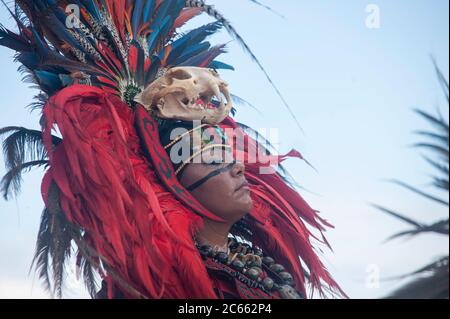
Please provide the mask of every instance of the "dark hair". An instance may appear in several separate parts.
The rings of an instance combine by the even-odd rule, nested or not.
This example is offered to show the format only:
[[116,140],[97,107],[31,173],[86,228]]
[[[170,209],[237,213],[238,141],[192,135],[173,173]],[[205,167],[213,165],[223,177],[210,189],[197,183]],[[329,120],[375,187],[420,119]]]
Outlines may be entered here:
[[[190,131],[193,127],[193,123],[189,122],[173,120],[166,120],[161,122],[159,127],[160,141],[162,146],[165,147],[170,144],[174,140],[170,137],[173,130],[179,128],[183,128]],[[174,163],[171,158],[170,154],[173,146],[172,146],[165,149],[171,160],[174,170],[176,170],[180,167],[182,163]]]

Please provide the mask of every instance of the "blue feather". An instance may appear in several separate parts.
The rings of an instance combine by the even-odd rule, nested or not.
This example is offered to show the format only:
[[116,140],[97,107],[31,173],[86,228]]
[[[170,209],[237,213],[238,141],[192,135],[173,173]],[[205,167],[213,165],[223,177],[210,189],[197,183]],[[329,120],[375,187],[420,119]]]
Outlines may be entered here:
[[214,59],[221,54],[226,52],[225,47],[225,45],[218,45],[213,47],[206,51],[201,52],[200,54],[196,55],[180,64],[178,65],[181,66],[201,66],[207,59],[212,60]]
[[83,4],[86,9],[90,14],[93,17],[97,20],[100,20],[100,12],[97,6],[94,2],[94,0],[80,0]]
[[175,20],[179,15],[185,4],[184,0],[164,0],[160,5],[157,10],[156,16],[154,18],[151,24],[150,28],[152,31],[147,40],[149,44],[148,47],[151,54],[156,47],[156,45],[164,40],[171,29]]
[[108,12],[107,8],[108,8],[107,4],[105,0],[100,0],[101,2],[101,7],[105,9],[104,10]]
[[47,17],[48,27],[51,27],[52,32],[53,32],[57,35],[59,39],[66,42],[71,46],[79,50],[84,53],[86,53],[85,49],[83,48],[73,36],[73,35],[68,32],[66,26],[62,23],[60,21],[55,15],[48,15]]
[[63,86],[65,87],[73,84],[74,79],[69,75],[65,74],[60,74],[59,77],[61,81],[62,85]]
[[136,36],[137,30],[141,22],[143,7],[145,3],[145,1],[143,0],[136,0],[134,6],[132,17],[132,31],[135,38]]
[[158,26],[160,26],[163,20],[167,17],[167,13],[169,9],[170,6],[172,6],[173,2],[171,1],[164,0],[157,9],[157,12],[155,17],[152,22],[151,27],[152,31],[153,30]]
[[[160,5],[157,10],[158,10],[155,17],[152,22],[151,26],[151,30],[154,30],[162,25],[165,20],[169,17],[171,22],[170,26],[172,26],[174,22],[179,15],[185,4],[184,0],[164,0]],[[168,34],[161,33],[160,37],[164,37]],[[170,27],[169,28],[168,32],[170,31]],[[162,27],[159,29],[163,29]]]
[[55,92],[59,90],[63,87],[61,80],[58,75],[50,72],[39,70],[38,70],[34,72],[35,75],[38,80],[39,85],[48,93],[53,92]]
[[17,34],[13,33],[13,32],[5,28],[4,27],[4,26],[0,24],[0,46],[4,46],[16,51],[29,51],[31,50],[30,45],[26,40],[26,39]]
[[39,59],[36,53],[32,52],[23,52],[19,54],[18,54],[16,58],[16,60],[23,64],[26,67],[31,70],[35,69],[38,65],[39,63]]
[[156,2],[156,0],[148,0],[144,9],[143,18],[143,23],[145,23],[149,21],[152,17],[154,13]]
[[204,42],[199,44],[190,46],[184,53],[183,51],[183,55],[177,58],[173,64],[176,65],[182,64],[182,63],[199,54],[208,50],[211,46],[209,42]]
[[39,58],[36,66],[29,68],[34,69],[40,66],[45,68],[47,70],[59,70],[59,72],[67,71],[71,72],[76,71],[88,72],[92,73],[99,74],[99,69],[93,68],[91,65],[72,60],[66,57],[55,51],[53,51],[46,46],[38,34],[34,27],[32,31],[36,45],[36,50],[35,55]]
[[182,37],[174,42],[173,47],[176,48],[186,45],[186,41],[188,41],[192,43],[199,43],[206,39],[209,36],[213,34],[222,28],[224,26],[219,22],[214,22],[202,26],[193,30],[192,30],[187,33]]
[[34,39],[37,45],[37,49],[39,53],[42,53],[47,52],[47,48],[34,27],[32,27],[32,32]]
[[153,53],[154,49],[155,49],[156,45],[160,39],[160,34],[162,34],[162,32],[161,31],[169,25],[171,21],[171,17],[170,16],[166,16],[164,20],[162,22],[157,28],[153,29],[153,31],[150,35],[148,40],[148,44],[149,52],[152,53]]
[[215,60],[208,65],[209,68],[218,69],[223,69],[230,70],[234,71],[235,69],[234,67],[228,64]]
[[33,1],[32,5],[35,5],[39,10],[40,11],[44,11],[46,7],[44,3],[40,0],[35,0],[37,1]]
[[60,22],[64,24],[66,21],[67,17],[65,14],[57,4],[56,1],[52,0],[45,0],[49,2],[46,4],[50,7],[54,14],[58,19]]
[[175,41],[172,46],[172,51],[168,59],[168,63],[170,63],[174,60],[179,58],[182,55],[184,55],[188,52],[184,51],[190,46],[193,46],[199,44],[203,41],[209,36],[213,34],[223,27],[220,22],[214,22],[209,24],[208,24],[193,30],[189,32],[182,37]]

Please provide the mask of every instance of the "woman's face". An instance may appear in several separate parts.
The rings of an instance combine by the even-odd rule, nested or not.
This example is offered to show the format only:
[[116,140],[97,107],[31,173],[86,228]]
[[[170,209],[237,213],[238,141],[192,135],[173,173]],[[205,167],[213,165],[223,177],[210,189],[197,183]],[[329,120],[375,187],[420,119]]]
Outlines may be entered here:
[[188,164],[182,173],[180,179],[180,183],[187,188],[194,185],[194,189],[190,190],[191,194],[207,209],[219,217],[233,224],[238,221],[251,211],[253,205],[248,184],[244,175],[245,167],[242,163],[231,161],[218,160],[214,163],[216,155],[203,154],[202,163],[196,163]]

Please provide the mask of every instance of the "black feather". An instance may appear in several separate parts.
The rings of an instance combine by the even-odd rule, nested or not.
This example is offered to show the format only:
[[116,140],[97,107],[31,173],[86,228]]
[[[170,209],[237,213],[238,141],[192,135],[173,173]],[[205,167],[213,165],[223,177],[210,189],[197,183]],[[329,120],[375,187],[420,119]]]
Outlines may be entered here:
[[157,56],[156,55],[152,57],[152,62],[150,68],[147,72],[145,76],[145,86],[149,85],[150,83],[154,81],[158,73],[159,69],[161,65],[161,59]]
[[[13,126],[9,127],[0,128],[0,137],[6,134],[11,134],[5,138],[3,142],[3,152],[4,152],[6,168],[10,169],[27,161],[45,160],[48,158],[47,151],[44,145],[41,131],[28,129],[23,127],[18,127]],[[52,141],[54,145],[58,145],[62,140],[56,136],[52,136]]]
[[[3,195],[6,200],[12,193],[16,194],[20,191],[20,187],[22,179],[22,173],[30,169],[35,166],[39,166],[46,165],[48,156],[42,138],[42,132],[37,130],[32,130],[21,127],[5,127],[0,129],[0,138],[4,135],[9,134],[3,141],[3,151],[5,159],[5,166],[9,171],[3,178],[0,184]],[[62,140],[56,136],[52,136],[52,141],[54,145],[58,145]]]
[[275,14],[284,19],[285,17],[281,14],[276,11],[270,7],[256,0],[248,0],[255,4],[262,7]]
[[41,218],[41,223],[37,241],[35,255],[32,262],[30,270],[34,268],[38,271],[40,279],[44,282],[45,286],[53,296],[62,297],[62,288],[64,283],[65,269],[66,261],[71,257],[73,239],[81,236],[81,230],[68,222],[59,204],[59,190],[54,182],[49,188],[48,201],[48,207],[45,208]]
[[4,46],[16,51],[29,51],[30,49],[30,45],[26,39],[19,35],[18,35],[7,29],[2,25],[0,23],[0,46]]
[[7,200],[12,193],[17,194],[20,190],[22,179],[22,174],[27,171],[28,171],[34,167],[47,166],[49,161],[43,160],[33,161],[24,163],[13,167],[5,174],[0,182],[0,191],[3,195],[3,197]]
[[50,272],[50,253],[51,241],[52,241],[49,222],[50,216],[47,208],[45,208],[42,213],[41,218],[36,244],[35,252],[30,269],[30,273],[34,267],[44,285],[44,289],[51,293]]

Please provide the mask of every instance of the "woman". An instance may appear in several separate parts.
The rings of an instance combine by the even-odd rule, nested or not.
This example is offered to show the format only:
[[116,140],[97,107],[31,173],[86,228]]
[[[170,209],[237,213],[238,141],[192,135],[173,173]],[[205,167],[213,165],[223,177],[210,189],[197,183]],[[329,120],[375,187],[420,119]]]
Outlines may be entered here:
[[[233,68],[215,59],[224,51],[224,46],[213,46],[205,39],[223,27],[242,41],[224,17],[211,6],[196,0],[173,0],[139,1],[130,0],[78,1],[76,11],[66,0],[17,0],[15,10],[10,11],[18,25],[19,34],[0,27],[0,44],[17,52],[16,59],[23,64],[22,69],[41,91],[34,106],[41,110],[41,131],[12,127],[1,129],[0,134],[10,134],[4,143],[8,171],[1,183],[6,197],[20,183],[22,171],[33,166],[46,167],[41,189],[45,207],[38,236],[35,262],[40,276],[49,289],[54,282],[54,291],[60,296],[66,261],[76,245],[76,264],[92,296],[96,296],[95,272],[103,279],[103,296],[133,298],[306,298],[306,284],[322,292],[324,287],[342,293],[321,262],[311,242],[315,238],[306,224],[322,233],[329,224],[316,213],[270,164],[278,164],[287,157],[256,152],[260,145],[228,115],[233,109],[230,91],[216,70]],[[203,12],[218,20],[185,33],[179,30],[184,24]],[[183,147],[193,133],[207,131],[210,137]],[[173,134],[173,129],[188,128],[187,122],[196,120],[201,123],[180,134]],[[300,153],[292,151],[288,156],[301,158]],[[50,267],[54,280],[49,280]],[[228,134],[229,128],[238,135]]]
[[[245,164],[236,160],[236,150],[227,141],[231,138],[218,126],[198,125],[194,123],[175,121],[165,121],[160,130],[162,146],[167,153],[172,169],[181,185],[205,208],[221,219],[220,222],[204,216],[195,231],[188,235],[192,245],[198,249],[197,257],[202,259],[202,270],[207,270],[207,276],[202,281],[204,285],[209,285],[214,291],[216,298],[241,299],[277,299],[281,298],[298,299],[303,298],[303,285],[296,291],[295,287],[303,277],[303,273],[298,273],[293,276],[285,268],[296,269],[293,265],[286,267],[277,263],[258,246],[252,243],[253,234],[251,228],[254,221],[250,215],[254,207],[251,191],[252,186],[245,177]],[[122,292],[123,288],[115,287],[113,296],[117,298],[126,297]],[[96,298],[107,298],[107,287],[104,282],[102,290]],[[182,223],[184,218],[180,215],[173,221]]]
[[[189,123],[178,122],[162,133],[162,142],[171,160],[180,182],[205,208],[221,218],[224,222],[218,222],[204,217],[202,226],[194,235],[195,243],[206,264],[218,298],[247,298],[250,290],[255,297],[262,298],[280,298],[280,290],[283,298],[301,298],[301,294],[297,293],[290,287],[294,285],[293,276],[284,271],[284,267],[277,265],[269,256],[264,256],[261,248],[254,246],[248,241],[243,242],[250,232],[247,227],[246,232],[239,231],[239,226],[245,229],[243,221],[253,208],[250,185],[245,176],[245,164],[235,160],[232,147],[226,143],[228,139],[220,127],[198,126],[191,125],[191,129],[179,135],[173,135],[174,130],[180,128],[189,128]],[[201,135],[200,144],[194,147],[195,134]],[[193,151],[184,152],[184,157],[177,156],[181,148]],[[175,136],[173,140],[169,141],[169,136]],[[243,290],[243,283],[248,285]],[[174,147],[178,152],[173,152]]]

